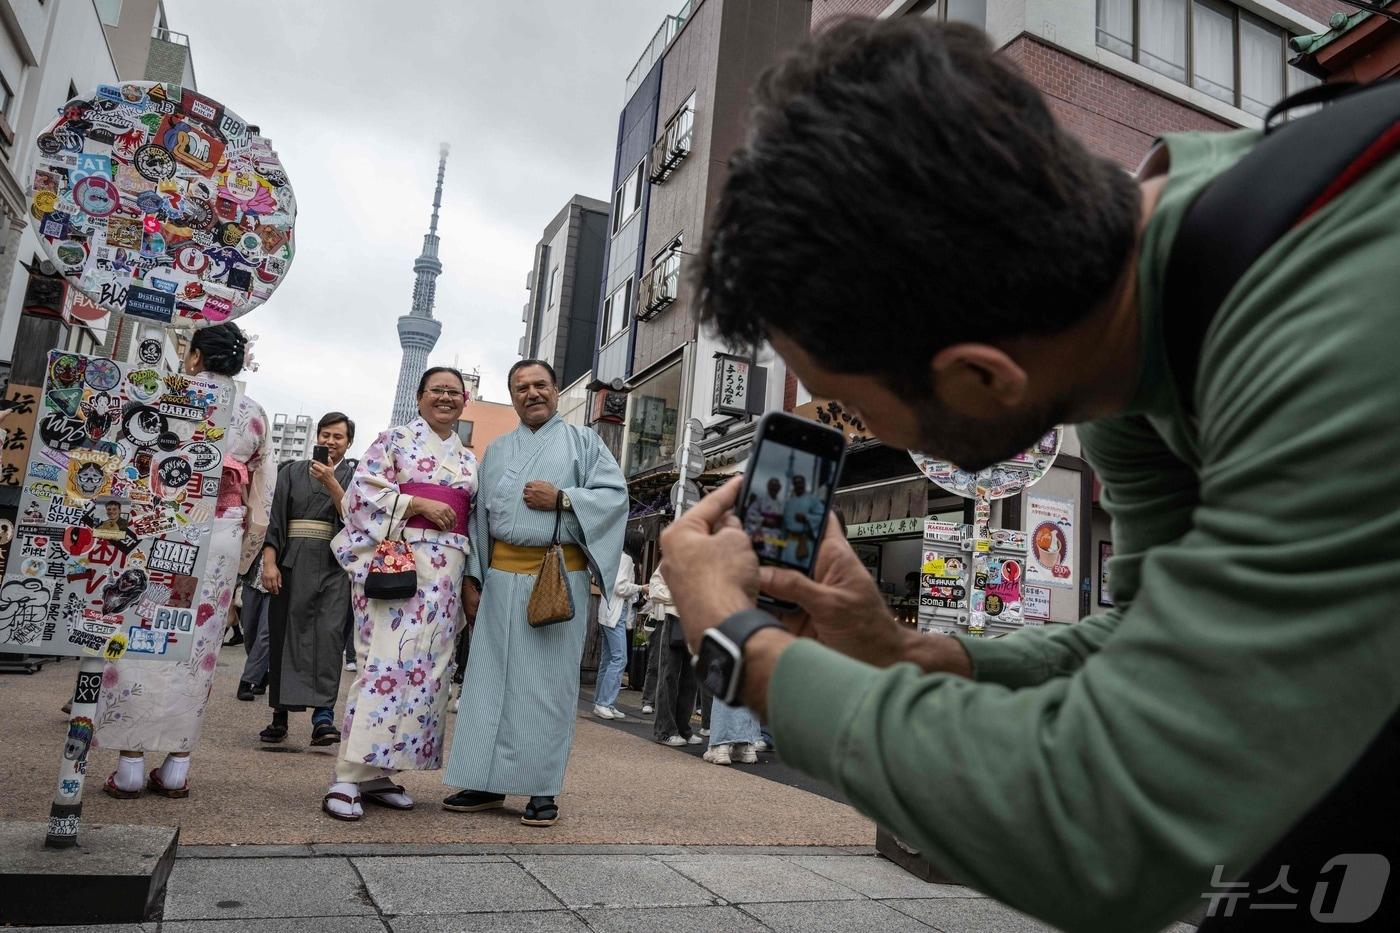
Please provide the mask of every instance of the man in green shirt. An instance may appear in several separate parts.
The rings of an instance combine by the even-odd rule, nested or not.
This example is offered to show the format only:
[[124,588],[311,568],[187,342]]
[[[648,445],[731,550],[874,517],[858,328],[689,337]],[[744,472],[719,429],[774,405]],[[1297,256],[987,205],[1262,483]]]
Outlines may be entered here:
[[[935,454],[975,470],[1027,447],[1055,423],[1075,423],[1114,523],[1113,609],[1070,626],[1048,626],[997,639],[922,635],[897,628],[853,551],[830,523],[812,579],[757,564],[733,510],[738,480],[709,496],[665,534],[666,574],[693,649],[706,631],[752,608],[759,588],[806,609],[784,627],[760,629],[743,643],[742,703],[766,716],[787,762],[826,780],[956,878],[1068,930],[1158,930],[1220,891],[1249,896],[1206,928],[1303,929],[1342,907],[1336,857],[1396,853],[1397,710],[1400,706],[1400,515],[1394,490],[1400,433],[1400,158],[1387,159],[1281,238],[1237,283],[1203,341],[1196,383],[1179,393],[1165,359],[1162,284],[1172,242],[1191,197],[1259,141],[1257,131],[1170,136],[1133,180],[1056,127],[1040,94],[972,28],[901,20],[850,22],[820,36],[759,81],[746,147],[735,155],[701,260],[700,317],[734,345],[770,342],[814,395],[839,399],[887,443]],[[1395,921],[1398,878],[1384,901],[1357,930]],[[1289,912],[1251,911],[1251,903],[1290,902]]]

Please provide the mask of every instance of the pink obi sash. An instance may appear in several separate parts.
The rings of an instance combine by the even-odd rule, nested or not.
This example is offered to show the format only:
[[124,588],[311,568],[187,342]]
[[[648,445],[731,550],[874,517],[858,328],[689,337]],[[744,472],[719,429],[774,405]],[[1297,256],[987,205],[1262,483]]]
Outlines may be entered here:
[[231,509],[244,506],[244,490],[248,487],[250,480],[249,468],[246,464],[231,457],[226,456],[223,461],[221,477],[216,506],[216,515],[221,516]]
[[[429,483],[410,482],[400,484],[399,489],[402,494],[429,499],[449,505],[454,510],[457,519],[455,526],[449,532],[465,536],[468,534],[468,520],[472,498],[467,490]],[[436,525],[424,516],[416,515],[408,520],[406,527],[433,530],[439,530]]]

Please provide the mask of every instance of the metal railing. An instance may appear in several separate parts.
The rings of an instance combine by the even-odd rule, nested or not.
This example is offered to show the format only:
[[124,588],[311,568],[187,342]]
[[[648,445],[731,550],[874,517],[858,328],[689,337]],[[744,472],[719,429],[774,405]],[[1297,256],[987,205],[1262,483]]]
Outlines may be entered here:
[[636,316],[639,321],[649,320],[678,298],[680,277],[681,256],[678,250],[672,250],[664,255],[641,280],[638,297],[638,306]]
[[688,104],[671,118],[661,136],[653,145],[650,157],[650,181],[655,184],[661,184],[670,176],[690,152],[693,133],[694,107]]
[[658,30],[629,73],[625,85],[624,101],[629,100],[647,74],[685,24],[698,0],[686,0],[678,13],[666,16]]
[[190,43],[188,34],[177,32],[159,27],[155,27],[152,31],[152,38],[162,40],[170,43],[188,48]]

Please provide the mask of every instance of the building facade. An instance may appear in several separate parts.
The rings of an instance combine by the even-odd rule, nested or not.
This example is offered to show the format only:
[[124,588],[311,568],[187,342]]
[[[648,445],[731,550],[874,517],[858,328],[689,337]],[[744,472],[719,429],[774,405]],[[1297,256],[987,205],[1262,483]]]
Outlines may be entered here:
[[314,427],[311,416],[305,415],[293,416],[277,412],[273,417],[271,435],[271,442],[276,462],[281,463],[291,461],[310,459],[315,439]]
[[619,120],[604,286],[598,314],[598,349],[586,418],[612,446],[630,483],[634,521],[652,536],[669,512],[669,490],[676,480],[675,457],[687,419],[698,419],[703,429],[696,438],[707,455],[708,480],[738,469],[757,413],[784,405],[784,369],[770,351],[733,364],[744,369],[745,396],[718,406],[715,385],[723,348],[696,329],[685,281],[690,260],[703,240],[706,218],[723,182],[726,162],[741,140],[749,87],[761,71],[807,36],[810,0],[703,0],[688,3],[666,18],[626,80],[627,100]]
[[553,366],[563,387],[574,383],[591,370],[598,325],[597,312],[602,281],[604,250],[607,238],[609,204],[577,194],[570,199],[547,226],[535,248],[533,266],[526,279],[529,296],[521,316],[527,328],[519,346],[520,357],[546,360]]
[[427,367],[427,360],[441,333],[442,323],[433,317],[436,281],[443,268],[438,256],[440,242],[437,231],[448,146],[442,144],[429,229],[424,238],[423,249],[414,264],[415,281],[410,314],[400,317],[397,326],[402,356],[389,427],[405,424],[417,415],[416,395],[418,384]]
[[[1042,91],[1058,121],[1093,151],[1132,171],[1162,133],[1257,127],[1271,104],[1291,92],[1318,82],[1316,76],[1289,65],[1291,38],[1316,32],[1328,18],[1336,0],[1243,0],[1101,0],[1097,3],[1040,0],[813,0],[812,29],[817,32],[848,16],[921,16],[972,23],[988,32],[995,46]],[[906,600],[906,577],[921,568],[922,517],[971,523],[973,502],[948,496],[920,474],[907,454],[872,439],[836,403],[813,398],[796,385],[797,412],[840,427],[853,438],[836,503],[847,522],[851,538],[897,612]],[[1048,508],[1066,510],[1072,534],[1072,578],[1047,589],[1045,622],[1070,623],[1109,603],[1109,562],[1113,548],[1110,522],[1098,503],[1098,485],[1081,452],[1075,430],[1065,430],[1057,463],[1032,489],[992,505],[991,526],[1021,530],[1036,527],[1032,512]]]

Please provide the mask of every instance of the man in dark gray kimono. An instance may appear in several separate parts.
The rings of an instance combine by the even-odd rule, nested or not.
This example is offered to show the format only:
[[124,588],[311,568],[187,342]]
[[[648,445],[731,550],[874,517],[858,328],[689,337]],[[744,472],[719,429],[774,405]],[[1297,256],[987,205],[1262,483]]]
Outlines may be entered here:
[[337,744],[341,736],[334,723],[334,707],[339,691],[350,594],[349,578],[331,551],[330,542],[342,525],[341,512],[344,489],[353,475],[355,462],[344,457],[354,437],[354,422],[341,412],[330,412],[318,422],[317,447],[324,447],[324,460],[296,461],[279,472],[264,549],[262,583],[272,597],[268,612],[270,670],[268,696],[274,719],[258,736],[264,742],[279,743],[286,739],[289,711],[313,708],[312,746]]
[[[557,804],[572,743],[592,578],[611,595],[621,555],[629,502],[625,480],[615,460],[596,432],[565,423],[557,414],[558,387],[553,368],[540,360],[517,362],[507,377],[521,425],[492,443],[482,460],[472,514],[467,588],[482,583],[478,612],[471,591],[465,595],[468,618],[475,618],[467,670],[444,782],[465,789],[444,800],[444,809],[468,813],[502,806],[506,794],[530,797],[521,822],[533,826],[551,826],[559,816]],[[560,536],[575,615],[568,621],[538,629],[528,625],[526,610],[546,547],[554,534],[557,508],[562,511]]]

